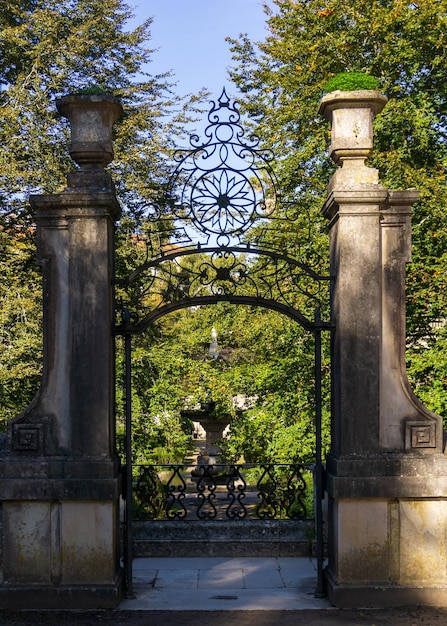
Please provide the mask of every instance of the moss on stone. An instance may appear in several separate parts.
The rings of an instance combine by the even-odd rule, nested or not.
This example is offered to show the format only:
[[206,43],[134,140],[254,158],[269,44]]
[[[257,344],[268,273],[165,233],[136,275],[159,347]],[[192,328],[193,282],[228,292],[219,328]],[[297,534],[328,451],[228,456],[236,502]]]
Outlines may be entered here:
[[343,91],[366,90],[377,90],[379,86],[379,80],[374,76],[358,72],[344,72],[336,75],[327,81],[323,88],[326,93],[338,90]]

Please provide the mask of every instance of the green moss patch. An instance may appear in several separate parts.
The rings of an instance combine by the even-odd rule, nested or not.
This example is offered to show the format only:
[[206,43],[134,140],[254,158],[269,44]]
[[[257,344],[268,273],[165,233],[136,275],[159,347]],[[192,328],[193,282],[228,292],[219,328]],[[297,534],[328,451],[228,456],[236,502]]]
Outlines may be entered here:
[[379,86],[379,80],[374,76],[358,72],[344,72],[336,75],[327,81],[323,88],[326,93],[338,90],[343,91],[368,90],[377,90]]

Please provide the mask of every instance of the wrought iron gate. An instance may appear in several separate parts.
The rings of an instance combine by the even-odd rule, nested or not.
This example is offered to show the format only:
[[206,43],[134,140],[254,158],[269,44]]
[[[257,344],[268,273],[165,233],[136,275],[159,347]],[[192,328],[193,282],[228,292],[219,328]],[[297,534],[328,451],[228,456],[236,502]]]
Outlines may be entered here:
[[[317,541],[318,593],[323,592],[323,521],[322,517],[323,473],[321,442],[321,332],[330,329],[330,324],[320,318],[321,306],[329,307],[329,276],[321,276],[302,261],[287,254],[282,231],[293,218],[294,205],[278,198],[276,181],[271,165],[274,156],[269,150],[261,149],[256,138],[245,138],[236,103],[231,103],[224,90],[208,115],[208,124],[202,142],[197,135],[190,138],[190,148],[178,151],[175,156],[177,163],[163,205],[149,205],[145,216],[148,227],[143,239],[146,246],[146,260],[126,277],[115,280],[116,300],[123,299],[121,319],[117,321],[114,332],[124,337],[125,353],[126,468],[125,475],[125,565],[128,593],[132,594],[132,461],[131,440],[132,418],[131,394],[132,384],[132,336],[145,331],[155,320],[177,309],[220,302],[259,306],[280,312],[294,320],[315,337],[315,414],[316,445],[315,468],[316,498],[315,520]],[[190,263],[191,257],[198,259],[198,263]]]

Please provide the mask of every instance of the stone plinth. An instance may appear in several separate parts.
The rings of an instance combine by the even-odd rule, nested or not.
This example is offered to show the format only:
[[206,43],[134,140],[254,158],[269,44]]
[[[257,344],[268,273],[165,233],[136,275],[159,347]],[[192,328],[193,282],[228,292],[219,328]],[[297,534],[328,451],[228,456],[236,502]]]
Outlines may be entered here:
[[134,522],[133,545],[133,552],[136,557],[227,557],[231,558],[250,557],[276,557],[281,556],[308,557],[315,552],[315,543],[313,539],[314,524],[313,520],[261,520],[257,519],[243,520],[214,520],[210,521],[206,520],[188,520],[188,538],[185,542],[185,522],[173,520],[166,521]]
[[446,517],[447,495],[447,460],[444,455],[415,456],[412,452],[339,458],[329,456],[327,468],[327,488],[329,496],[328,537],[328,566],[326,570],[327,589],[330,600],[337,606],[345,607],[366,606],[395,606],[410,604],[446,605],[447,581],[445,562],[447,550],[447,521]]

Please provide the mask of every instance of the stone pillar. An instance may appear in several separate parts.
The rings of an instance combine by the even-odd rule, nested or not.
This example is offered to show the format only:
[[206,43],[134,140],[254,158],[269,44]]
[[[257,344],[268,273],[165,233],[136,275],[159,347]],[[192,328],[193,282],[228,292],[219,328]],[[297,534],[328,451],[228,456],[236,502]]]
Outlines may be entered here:
[[329,559],[326,574],[328,594],[334,604],[344,607],[413,604],[447,604],[447,459],[444,454],[442,420],[421,404],[409,388],[405,368],[405,265],[411,258],[411,207],[418,197],[418,191],[389,191],[381,186],[377,171],[364,165],[372,147],[372,120],[386,103],[386,98],[376,92],[335,92],[323,98],[319,110],[332,124],[331,156],[340,167],[331,181],[323,213],[329,219],[331,270],[334,279],[332,314],[335,328],[332,345],[333,391],[332,424],[332,446],[327,461]]
[[59,194],[34,196],[29,199],[36,212],[38,260],[43,267],[44,283],[44,365],[41,389],[31,405],[9,424],[7,455],[0,459],[0,498],[2,505],[3,580],[0,586],[0,605],[4,608],[96,608],[117,606],[122,595],[122,576],[119,564],[119,463],[115,449],[114,402],[114,362],[111,330],[113,321],[113,298],[112,294],[114,222],[121,214],[110,176],[103,168],[112,158],[111,131],[113,122],[121,115],[122,107],[113,96],[66,96],[57,102],[58,111],[70,120],[72,139],[70,154],[81,167],[68,175],[68,187]]

